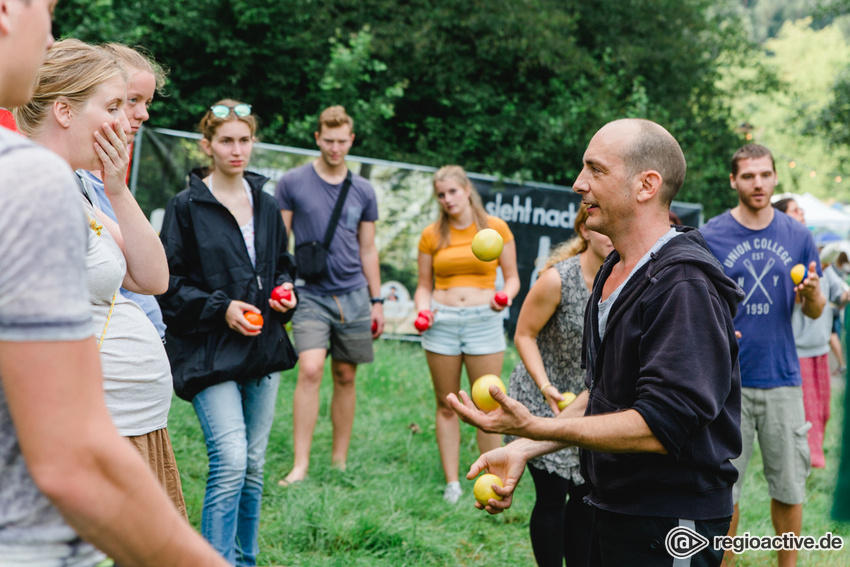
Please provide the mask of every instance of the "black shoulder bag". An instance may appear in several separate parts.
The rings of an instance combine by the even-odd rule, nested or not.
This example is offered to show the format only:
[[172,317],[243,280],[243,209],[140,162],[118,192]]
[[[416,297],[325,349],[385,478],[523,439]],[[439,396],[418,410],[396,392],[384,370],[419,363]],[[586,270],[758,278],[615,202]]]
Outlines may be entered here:
[[326,231],[323,242],[311,241],[300,244],[295,248],[295,257],[298,273],[305,281],[314,282],[324,279],[329,275],[327,263],[327,255],[329,247],[335,232],[346,196],[351,184],[351,172],[349,171],[346,176],[331,216],[329,225]]

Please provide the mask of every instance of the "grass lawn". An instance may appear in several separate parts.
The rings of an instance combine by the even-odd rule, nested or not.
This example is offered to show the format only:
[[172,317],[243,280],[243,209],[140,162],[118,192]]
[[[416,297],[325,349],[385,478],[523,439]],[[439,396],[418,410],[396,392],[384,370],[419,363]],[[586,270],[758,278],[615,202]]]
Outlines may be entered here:
[[[331,381],[327,371],[321,390],[321,402],[308,479],[292,488],[279,488],[276,482],[288,472],[292,462],[292,399],[296,377],[295,371],[284,372],[265,467],[266,478],[260,536],[259,565],[326,566],[535,565],[528,535],[528,519],[534,500],[533,483],[527,473],[517,488],[512,509],[495,517],[473,508],[472,482],[462,480],[464,495],[458,505],[447,505],[441,497],[444,484],[434,432],[434,396],[424,354],[417,342],[377,341],[375,363],[361,367],[358,373],[358,404],[347,472],[330,468],[331,425],[329,416]],[[199,529],[207,469],[207,460],[203,438],[191,405],[175,397],[171,410],[169,429],[179,465],[191,523]],[[819,537],[827,531],[842,536],[850,547],[850,529],[829,519],[839,452],[843,391],[833,396],[833,415],[827,431],[827,469],[814,471],[809,479],[802,534]],[[759,457],[753,456],[744,491],[740,531],[756,535],[771,535],[768,498]],[[835,552],[802,552],[800,565],[850,566],[850,550]],[[462,423],[461,476],[477,456],[474,429]],[[740,567],[772,564],[769,554],[746,552],[737,563]],[[518,359],[513,347],[506,352],[503,376],[507,377]]]

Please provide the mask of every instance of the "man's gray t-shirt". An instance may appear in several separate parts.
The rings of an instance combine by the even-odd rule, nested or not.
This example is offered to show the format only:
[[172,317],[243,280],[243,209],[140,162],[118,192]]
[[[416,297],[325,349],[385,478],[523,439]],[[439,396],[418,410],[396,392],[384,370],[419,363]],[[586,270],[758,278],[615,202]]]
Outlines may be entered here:
[[[366,179],[352,173],[352,183],[345,201],[338,224],[329,248],[328,259],[329,277],[319,282],[299,284],[298,288],[307,292],[321,295],[344,294],[367,286],[367,281],[363,273],[358,236],[358,230],[360,222],[374,222],[379,218],[375,191]],[[297,245],[312,241],[323,241],[342,184],[331,185],[320,178],[311,162],[287,172],[278,182],[275,194],[280,209],[293,212],[291,229]]]
[[[78,341],[91,336],[91,315],[85,273],[87,230],[76,183],[68,165],[56,155],[7,130],[0,128],[0,342]],[[81,541],[48,500],[35,486],[21,454],[8,406],[4,389],[0,386],[0,565],[77,566],[96,564],[104,556],[93,547]]]

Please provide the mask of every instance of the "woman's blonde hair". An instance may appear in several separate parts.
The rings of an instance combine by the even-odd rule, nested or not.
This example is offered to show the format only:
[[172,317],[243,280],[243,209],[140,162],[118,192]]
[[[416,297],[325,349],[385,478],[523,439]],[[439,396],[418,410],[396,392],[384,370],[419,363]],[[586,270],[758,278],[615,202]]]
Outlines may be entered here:
[[[434,174],[433,185],[435,193],[437,182],[453,179],[457,181],[461,186],[469,191],[469,197],[472,210],[473,220],[477,230],[481,230],[488,227],[488,217],[480,195],[469,179],[464,169],[456,165],[448,165],[441,168]],[[441,208],[437,226],[439,237],[437,249],[449,246],[450,228],[448,212]]]
[[[221,118],[215,115],[210,107],[200,122],[198,128],[203,137],[211,142],[213,137],[219,127],[226,122],[234,120],[240,121],[248,125],[251,132],[252,137],[256,137],[256,133],[258,128],[258,122],[253,113],[246,116],[240,116],[231,110],[226,118]],[[231,99],[223,99],[210,106],[223,105],[233,108],[238,105],[245,103]]]
[[144,48],[139,46],[131,47],[118,43],[108,43],[100,46],[105,50],[119,62],[130,75],[132,71],[141,71],[150,73],[154,77],[156,92],[162,95],[167,76],[167,70],[157,62]]
[[546,262],[544,270],[566,259],[586,251],[588,247],[588,240],[585,239],[580,229],[586,222],[588,218],[587,208],[587,204],[582,204],[576,216],[574,223],[574,229],[575,233],[574,237],[556,246],[550,254]]
[[13,109],[18,128],[29,137],[33,137],[40,131],[55,102],[61,98],[66,99],[73,108],[78,109],[84,106],[102,84],[116,77],[120,77],[126,81],[127,75],[121,65],[106,50],[75,39],[67,39],[55,43],[48,51],[38,73],[32,99],[25,105]]

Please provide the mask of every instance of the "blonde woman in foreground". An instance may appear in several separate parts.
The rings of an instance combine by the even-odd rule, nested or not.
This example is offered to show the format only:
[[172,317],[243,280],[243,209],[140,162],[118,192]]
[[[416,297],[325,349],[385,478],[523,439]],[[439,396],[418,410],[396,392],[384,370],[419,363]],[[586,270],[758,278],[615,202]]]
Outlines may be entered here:
[[[0,406],[0,439],[13,441],[13,449],[0,441],[0,554],[5,564],[92,567],[103,560],[103,551],[125,566],[223,566],[227,565],[180,516],[141,458],[118,434],[104,403],[101,366],[107,371],[107,361],[98,355],[97,344],[111,326],[113,334],[122,323],[107,325],[88,300],[92,286],[99,292],[116,291],[122,281],[137,289],[158,292],[168,276],[161,268],[162,252],[147,256],[148,232],[132,219],[135,202],[123,182],[126,165],[126,120],[122,108],[126,98],[126,80],[120,67],[101,50],[78,42],[60,42],[52,48],[43,64],[41,49],[51,44],[49,15],[55,3],[42,0],[0,0],[0,13],[4,14],[0,37],[0,104],[14,106],[21,129],[62,158],[0,132],[0,155],[8,155],[0,167],[3,223],[27,254],[16,257],[13,246],[2,245],[2,291],[0,361],[4,402]],[[99,220],[67,166],[73,169],[101,169],[117,210],[128,216],[127,231],[122,236]],[[139,273],[124,277],[122,245],[128,250],[139,244],[140,257],[130,253],[126,263],[143,266]],[[64,85],[48,81],[58,65]],[[5,435],[10,417],[15,434]],[[32,84],[36,85],[35,99],[28,102]],[[17,196],[25,188],[25,207]],[[152,339],[162,345],[151,325]],[[93,262],[102,263],[94,273]]]

